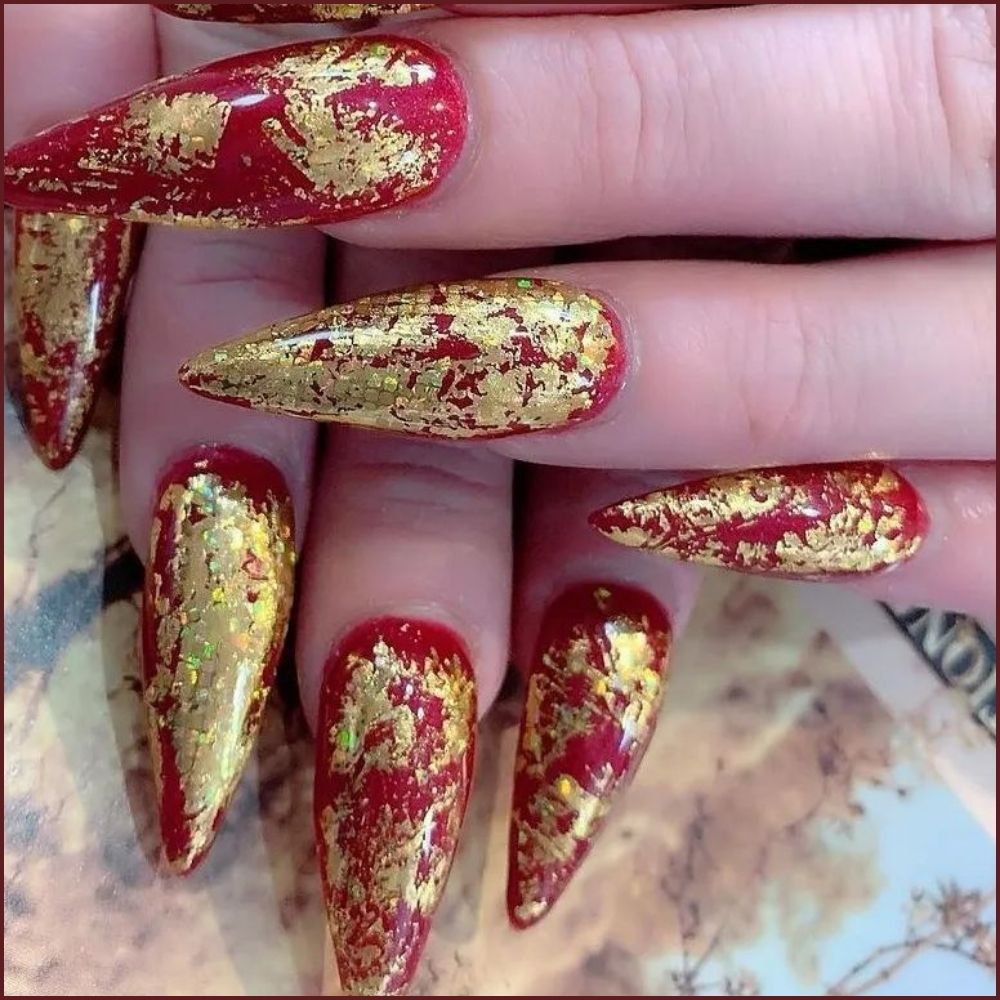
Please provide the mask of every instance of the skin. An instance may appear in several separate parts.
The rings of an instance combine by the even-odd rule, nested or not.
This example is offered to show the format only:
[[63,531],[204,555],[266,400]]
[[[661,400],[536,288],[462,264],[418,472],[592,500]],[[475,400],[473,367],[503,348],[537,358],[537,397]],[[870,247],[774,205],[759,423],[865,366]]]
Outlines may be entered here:
[[[636,361],[625,392],[600,421],[566,434],[474,447],[411,442],[344,431],[330,432],[317,467],[315,428],[196,399],[176,385],[175,370],[186,356],[228,337],[322,305],[325,244],[318,232],[150,232],[132,301],[123,390],[121,496],[133,541],[145,555],[156,479],[175,454],[208,438],[253,449],[279,465],[293,494],[304,556],[297,658],[306,713],[315,720],[320,672],[336,640],[365,617],[430,613],[465,636],[477,671],[481,711],[489,710],[510,657],[525,668],[543,608],[565,585],[603,577],[644,587],[666,605],[679,632],[695,598],[697,571],[609,545],[585,526],[591,510],[677,479],[658,470],[879,456],[907,460],[903,470],[923,492],[936,528],[918,559],[888,576],[856,584],[873,598],[965,608],[990,616],[995,601],[995,364],[994,199],[988,152],[996,133],[988,98],[993,88],[988,5],[931,8],[838,6],[813,10],[787,5],[748,10],[656,13],[580,22],[570,34],[560,20],[426,19],[406,30],[454,54],[469,87],[475,138],[456,170],[432,197],[405,210],[336,227],[334,294],[340,299],[418,281],[516,270],[577,280],[607,295],[623,313]],[[166,19],[134,5],[6,5],[7,143],[157,77],[234,53],[331,33],[328,28],[215,26]],[[582,263],[552,273],[549,251],[509,252],[508,247],[563,245],[667,232],[693,235],[910,237],[970,244],[791,269],[762,265],[656,259],[692,255],[684,246],[647,243],[636,253],[650,263],[607,262],[613,251],[577,251]],[[597,468],[530,472],[511,546],[511,460]]]

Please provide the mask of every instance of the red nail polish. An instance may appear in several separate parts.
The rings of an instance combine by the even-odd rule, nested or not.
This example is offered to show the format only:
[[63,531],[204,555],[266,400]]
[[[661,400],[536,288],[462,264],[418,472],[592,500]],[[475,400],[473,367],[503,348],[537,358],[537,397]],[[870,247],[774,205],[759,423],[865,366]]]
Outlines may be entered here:
[[373,21],[381,17],[398,16],[433,8],[434,4],[378,3],[333,4],[285,3],[222,3],[182,4],[155,4],[156,7],[172,15],[193,20],[220,21],[242,23],[267,23]]
[[191,870],[206,856],[252,750],[286,634],[294,586],[294,539],[292,506],[281,475],[269,462],[235,448],[204,447],[178,461],[164,477],[153,521],[143,609],[143,658],[150,743],[159,800],[164,862],[171,871],[182,874]]
[[359,217],[427,193],[445,176],[458,158],[466,133],[466,102],[461,82],[447,58],[419,41],[388,37],[357,37],[294,45],[235,57],[151,85],[79,119],[56,127],[8,151],[5,158],[5,197],[17,207],[117,217],[130,220],[207,227],[244,227],[331,223]]
[[631,781],[655,728],[667,672],[671,630],[666,612],[650,595],[632,588],[612,584],[576,586],[550,606],[543,622],[528,684],[516,765],[509,853],[508,910],[512,924],[523,929],[540,920],[558,900],[589,851],[619,791]]
[[102,374],[121,324],[126,293],[136,255],[136,227],[121,221],[47,213],[15,212],[14,219],[15,253],[13,291],[19,338],[23,400],[27,430],[40,457],[51,469],[63,469],[78,452],[96,402]]
[[590,522],[608,538],[624,546],[655,551],[672,558],[753,573],[765,573],[794,578],[821,578],[866,575],[886,570],[911,559],[922,545],[930,523],[919,494],[908,481],[892,469],[876,462],[831,466],[809,466],[755,470],[711,477],[621,502],[594,514]]
[[448,630],[432,623],[382,618],[359,627],[344,640],[328,665],[321,697],[315,794],[316,833],[326,900],[342,986],[348,995],[393,995],[403,992],[413,977],[451,867],[467,803],[474,757],[476,704],[473,675],[461,642]]

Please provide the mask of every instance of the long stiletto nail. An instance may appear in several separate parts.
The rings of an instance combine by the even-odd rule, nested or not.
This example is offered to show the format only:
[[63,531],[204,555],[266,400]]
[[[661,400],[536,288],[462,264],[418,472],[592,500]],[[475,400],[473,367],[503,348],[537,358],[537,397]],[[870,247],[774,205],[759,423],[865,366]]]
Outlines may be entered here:
[[119,330],[136,247],[135,228],[128,223],[70,215],[18,212],[14,215],[15,257],[13,291],[19,339],[22,383],[26,428],[39,455],[51,469],[64,468],[77,453],[93,412],[104,367]]
[[5,198],[18,207],[120,217],[128,220],[208,227],[247,227],[340,222],[395,205],[431,190],[455,164],[466,133],[466,104],[462,84],[447,58],[419,41],[388,37],[365,37],[306,43],[234,57],[154,84],[75,121],[63,124],[9,150],[5,158]]
[[349,995],[393,995],[403,992],[412,979],[452,863],[468,799],[475,745],[476,701],[472,671],[462,645],[450,631],[432,623],[382,618],[359,627],[345,639],[328,665],[321,698],[315,795],[315,819],[324,888],[342,986]]
[[911,558],[920,548],[930,524],[919,494],[907,480],[884,464],[866,463],[758,470],[711,477],[624,501],[592,515],[591,523],[611,540],[628,547],[653,550],[672,558],[748,572],[802,578],[865,575],[887,570]]
[[334,4],[284,3],[264,4],[223,3],[179,4],[160,4],[154,5],[167,13],[187,19],[244,23],[268,23],[365,21],[390,16],[398,16],[433,8],[434,4],[380,3]]
[[573,587],[551,606],[544,619],[528,685],[516,766],[509,851],[508,912],[513,925],[524,929],[541,919],[557,901],[589,851],[618,792],[628,785],[644,754],[655,727],[667,671],[671,631],[666,613],[652,597],[641,591],[618,585],[593,585]]
[[179,376],[187,387],[210,398],[273,412],[421,436],[451,439],[485,438],[558,428],[595,416],[615,394],[623,377],[624,357],[618,322],[608,306],[587,292],[550,281],[514,278],[431,285],[367,298],[273,326],[251,336],[204,352],[186,363]]
[[293,594],[295,561],[292,507],[281,474],[267,461],[233,448],[202,448],[178,462],[165,476],[154,516],[143,612],[143,655],[151,749],[159,799],[164,861],[170,870],[182,874],[194,868],[208,851],[251,752],[285,638]]

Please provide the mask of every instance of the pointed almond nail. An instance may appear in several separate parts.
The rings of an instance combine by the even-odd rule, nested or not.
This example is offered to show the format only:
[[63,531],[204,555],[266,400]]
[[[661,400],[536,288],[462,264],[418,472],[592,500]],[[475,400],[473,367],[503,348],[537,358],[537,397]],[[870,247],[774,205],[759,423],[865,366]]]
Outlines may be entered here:
[[667,673],[671,631],[666,613],[650,595],[632,588],[610,584],[573,587],[552,605],[545,616],[529,680],[516,765],[511,828],[508,909],[512,924],[521,929],[531,926],[551,910],[584,860],[619,792],[631,781],[655,729]]
[[156,4],[158,8],[169,14],[187,19],[244,23],[287,23],[365,21],[392,16],[398,16],[433,8],[434,4],[378,3],[338,4],[267,3],[263,4],[235,3],[205,3],[201,4]]
[[375,296],[275,325],[249,337],[212,349],[188,361],[179,375],[185,386],[210,398],[272,412],[426,437],[453,439],[486,438],[559,428],[596,416],[617,391],[623,377],[624,357],[617,319],[607,306],[592,295],[552,281],[513,278],[431,285]]
[[306,43],[235,57],[160,81],[77,120],[56,127],[10,149],[5,156],[5,198],[16,207],[118,217],[128,220],[208,227],[246,227],[338,222],[393,206],[431,190],[451,168],[461,151],[466,131],[466,103],[461,83],[447,58],[418,41],[387,37],[365,37]]
[[143,655],[151,749],[159,799],[164,862],[170,870],[181,875],[193,869],[208,852],[252,750],[286,635],[294,584],[293,512],[281,474],[268,462],[234,448],[203,448],[179,461],[164,478],[154,517],[143,612]]
[[327,667],[321,699],[315,795],[315,818],[323,881],[342,987],[348,995],[396,995],[404,992],[414,975],[453,861],[468,799],[474,756],[476,713],[475,685],[468,659],[458,639],[445,628],[430,623],[383,618],[360,626],[345,639]]
[[590,523],[611,540],[628,547],[652,550],[677,559],[748,572],[804,579],[866,575],[890,569],[915,556],[929,529],[929,520],[919,494],[909,482],[891,468],[874,463],[831,466],[807,466],[739,472],[687,483],[616,504],[593,515]]
[[40,457],[52,470],[64,468],[78,452],[94,409],[104,368],[119,331],[137,243],[135,227],[120,221],[46,213],[15,212],[14,219],[15,262],[13,280],[13,294],[19,338],[22,389],[27,430]]

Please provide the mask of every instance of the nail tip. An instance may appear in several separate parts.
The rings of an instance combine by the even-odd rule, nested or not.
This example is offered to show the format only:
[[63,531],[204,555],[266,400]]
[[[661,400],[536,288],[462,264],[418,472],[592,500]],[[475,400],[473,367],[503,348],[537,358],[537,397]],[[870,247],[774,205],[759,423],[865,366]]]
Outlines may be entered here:
[[29,428],[29,436],[34,453],[46,468],[53,472],[61,472],[67,468],[78,454],[81,446],[82,441],[68,442],[52,442],[32,433]]
[[513,929],[520,932],[528,931],[544,920],[551,911],[556,902],[558,897],[550,899],[527,900],[522,897],[512,898],[508,897],[507,911],[508,921]]
[[165,846],[161,848],[159,862],[159,869],[164,876],[172,878],[184,878],[192,874],[199,868],[206,858],[211,846],[209,845],[200,850],[176,853]]

